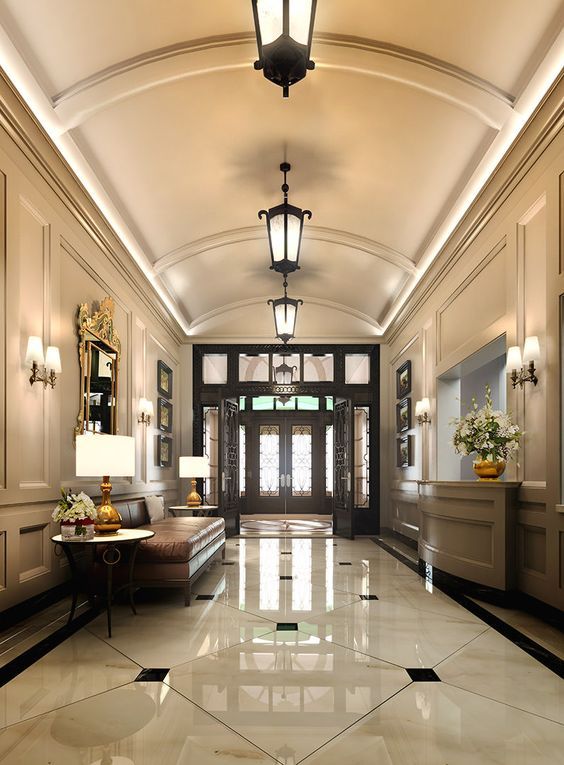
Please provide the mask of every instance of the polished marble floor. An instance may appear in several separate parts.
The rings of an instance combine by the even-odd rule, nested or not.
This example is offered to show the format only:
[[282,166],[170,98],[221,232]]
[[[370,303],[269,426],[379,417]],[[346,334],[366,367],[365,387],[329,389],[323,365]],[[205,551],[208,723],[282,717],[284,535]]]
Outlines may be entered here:
[[[0,762],[4,765],[236,765],[263,763],[287,765],[482,765],[564,765],[564,681],[368,539],[298,538],[229,539],[226,561],[216,563],[198,581],[192,607],[184,609],[181,591],[153,591],[139,596],[137,617],[125,606],[114,607],[114,637],[107,639],[103,614],[0,688]],[[162,669],[152,682],[138,676],[146,668]]]

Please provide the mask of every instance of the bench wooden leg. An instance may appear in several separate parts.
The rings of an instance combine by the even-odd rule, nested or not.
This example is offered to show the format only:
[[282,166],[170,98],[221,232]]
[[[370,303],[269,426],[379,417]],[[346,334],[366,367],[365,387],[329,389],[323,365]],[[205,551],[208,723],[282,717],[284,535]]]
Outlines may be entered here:
[[190,583],[187,583],[185,587],[185,607],[189,607],[191,602],[191,587]]
[[226,558],[226,549],[225,544],[222,549],[222,551],[221,556],[223,560]]

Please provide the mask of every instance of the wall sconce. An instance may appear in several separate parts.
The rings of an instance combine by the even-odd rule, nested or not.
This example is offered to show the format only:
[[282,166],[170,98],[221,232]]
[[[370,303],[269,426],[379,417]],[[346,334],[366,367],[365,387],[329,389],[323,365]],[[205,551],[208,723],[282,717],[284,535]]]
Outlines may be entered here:
[[149,426],[151,422],[151,419],[154,415],[154,410],[152,401],[149,400],[142,396],[139,401],[139,410],[138,423],[143,424]]
[[428,424],[431,422],[430,417],[430,403],[429,398],[426,397],[421,400],[416,402],[415,409],[415,413],[417,421],[419,425]]
[[25,360],[27,364],[31,364],[31,375],[29,379],[31,386],[36,382],[42,382],[45,389],[49,384],[53,389],[57,380],[56,375],[62,371],[59,349],[54,346],[48,346],[46,353],[44,355],[43,343],[40,337],[31,335],[28,339],[27,350]]
[[[538,378],[535,373],[536,371],[534,362],[540,358],[540,348],[537,336],[530,336],[525,339],[523,354],[521,354],[520,346],[512,346],[508,348],[507,355],[506,372],[510,373],[513,389],[518,385],[522,388],[525,382],[530,382],[536,386],[538,382]],[[523,367],[528,363],[528,368]]]

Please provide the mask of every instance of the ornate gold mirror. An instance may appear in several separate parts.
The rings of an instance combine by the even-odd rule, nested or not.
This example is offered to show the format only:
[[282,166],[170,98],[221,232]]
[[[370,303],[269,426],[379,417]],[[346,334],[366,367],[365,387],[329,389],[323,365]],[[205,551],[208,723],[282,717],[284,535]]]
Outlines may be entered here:
[[114,301],[109,297],[105,297],[97,309],[94,303],[91,316],[88,304],[80,304],[78,312],[79,354],[80,370],[80,406],[75,431],[78,435],[89,431],[116,435],[118,431],[118,386],[121,345],[118,334],[114,327]]

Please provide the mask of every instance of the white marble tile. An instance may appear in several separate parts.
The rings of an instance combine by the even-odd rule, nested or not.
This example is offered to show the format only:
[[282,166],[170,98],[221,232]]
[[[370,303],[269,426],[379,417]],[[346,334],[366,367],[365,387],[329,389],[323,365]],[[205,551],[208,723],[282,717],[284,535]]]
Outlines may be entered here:
[[564,729],[557,724],[441,683],[414,683],[389,700],[359,723],[311,756],[304,760],[302,765],[404,765],[564,765]]
[[407,580],[403,577],[391,577],[380,583],[378,596],[381,601],[451,617],[468,621],[483,622],[469,611],[420,577],[413,581]]
[[406,667],[432,667],[487,629],[486,625],[470,620],[464,620],[379,601],[360,601],[324,615],[300,623],[298,629],[377,658]]
[[174,688],[272,756],[282,758],[281,753],[292,751],[296,762],[339,733],[409,683],[409,676],[401,669],[297,632],[279,632],[172,669],[167,682]]
[[461,688],[474,692],[564,724],[564,681],[559,677],[501,635],[491,629],[437,666],[437,672],[443,681]]
[[127,606],[114,607],[112,638],[107,638],[105,614],[97,618],[87,628],[144,667],[170,667],[219,650],[270,632],[276,627],[273,623],[254,615],[237,610],[216,602],[193,600],[191,607],[185,607],[182,597],[171,602],[166,600],[142,604],[138,609],[137,616],[133,616]]
[[0,732],[0,762],[4,765],[150,765],[265,765],[274,765],[274,760],[162,683],[136,683],[74,704],[56,712],[19,724]]
[[137,676],[140,670],[138,665],[86,631],[80,631],[66,640],[2,687],[0,691],[0,727],[12,724],[130,682]]

